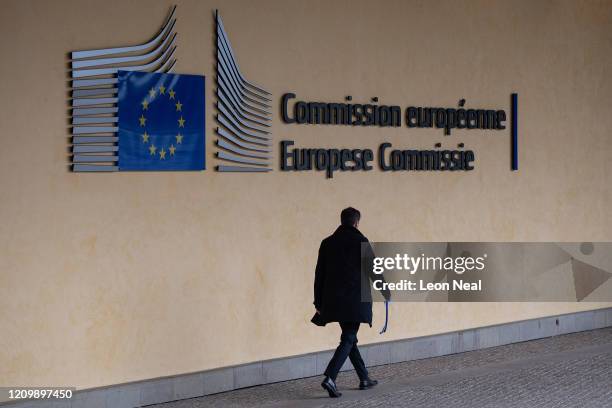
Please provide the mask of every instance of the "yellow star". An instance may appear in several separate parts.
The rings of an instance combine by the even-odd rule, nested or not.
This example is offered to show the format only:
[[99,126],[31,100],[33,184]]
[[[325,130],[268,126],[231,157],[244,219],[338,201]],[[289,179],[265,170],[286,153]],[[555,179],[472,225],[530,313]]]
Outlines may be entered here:
[[149,92],[150,97],[153,98],[155,97],[156,92],[154,88],[151,88]]
[[178,119],[179,127],[184,127],[185,119],[184,120],[182,116]]
[[149,136],[147,132],[145,131],[142,135],[143,143],[147,143],[149,139]]
[[176,137],[177,143],[178,144],[182,144],[183,134],[182,136],[179,132],[175,137]]
[[139,118],[141,128],[143,126],[145,126],[146,122],[146,117],[145,119],[144,115],[140,115],[142,116]]
[[171,99],[175,99],[175,91],[172,89],[170,89],[169,92],[169,98]]
[[165,159],[166,151],[162,148],[159,153],[160,153],[160,159],[163,160]]
[[147,100],[143,100],[142,104],[143,110],[148,110],[149,102]]
[[175,153],[176,147],[175,149],[174,145],[172,145],[169,148],[170,154],[172,157]]
[[153,145],[152,145],[149,147],[150,155],[155,155],[156,150],[157,148]]
[[176,111],[182,111],[182,104],[180,103],[180,99],[175,105],[176,105]]
[[160,94],[165,94],[165,91],[166,89],[162,84],[159,88]]

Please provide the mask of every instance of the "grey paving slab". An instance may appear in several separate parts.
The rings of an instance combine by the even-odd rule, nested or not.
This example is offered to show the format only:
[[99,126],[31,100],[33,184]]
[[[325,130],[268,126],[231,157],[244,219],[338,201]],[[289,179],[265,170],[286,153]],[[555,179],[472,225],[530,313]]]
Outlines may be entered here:
[[164,379],[160,379],[158,380],[149,381],[141,385],[141,393],[140,404],[141,406],[148,405],[162,401],[170,401],[174,400],[174,396],[173,383]]
[[435,339],[430,337],[426,337],[413,340],[410,345],[411,345],[411,354],[414,359],[419,359],[428,358],[436,355],[437,352],[436,347]]
[[60,401],[56,400],[40,400],[38,401],[29,401],[13,402],[5,406],[13,408],[71,408],[71,400],[64,400]]
[[496,326],[491,326],[477,329],[476,332],[478,348],[485,348],[494,347],[500,345],[500,339],[499,337],[500,333],[500,329]]
[[445,355],[460,352],[457,348],[457,344],[458,334],[456,333],[450,333],[448,334],[439,335],[435,337],[436,341],[436,356]]
[[263,371],[264,382],[269,383],[287,380],[290,379],[302,378],[317,375],[317,361],[315,353],[310,355],[297,357],[293,358],[273,360],[264,362],[262,367]]
[[31,405],[32,407],[39,408],[71,408],[72,404],[71,401],[67,400],[62,400],[64,401],[40,401],[38,405]]
[[333,354],[333,352],[331,351],[323,351],[325,352],[320,352],[316,354],[316,374],[318,375],[323,374],[325,370]]
[[475,350],[477,347],[477,339],[475,330],[466,330],[457,333],[457,341],[456,352],[463,352]]
[[576,332],[576,315],[563,315],[558,317],[559,323],[559,333],[564,334]]
[[107,408],[131,408],[140,404],[141,388],[141,383],[135,383],[133,384],[127,384],[114,388],[107,396],[106,405],[107,403]]
[[594,327],[593,328],[597,329],[607,327],[607,310],[603,309],[601,310],[596,310],[595,313],[593,320]]
[[581,331],[588,330],[594,327],[594,322],[595,312],[593,311],[582,312],[580,317],[575,317],[574,322],[574,331]]
[[233,368],[223,368],[221,369],[213,370],[203,373],[204,390],[204,395],[215,394],[221,392],[230,390],[235,388],[234,383],[234,372]]
[[[539,338],[549,337],[552,336],[557,335],[559,330],[557,317],[545,317],[543,318],[537,319],[539,323],[539,334],[540,334]],[[593,329],[596,327],[591,327],[587,329]]]
[[519,329],[519,334],[521,341],[527,341],[536,339],[541,338],[541,325],[540,321],[536,319],[537,320],[533,320],[523,321],[518,323]]
[[234,377],[235,387],[238,388],[248,387],[264,383],[263,368],[262,362],[255,363],[234,367]]
[[363,347],[367,351],[366,356],[362,355],[362,357],[367,366],[374,366],[386,364],[390,364],[390,348],[391,346],[388,342],[379,344]]
[[509,324],[511,325],[506,325],[498,327],[498,345],[504,345],[514,343],[521,341],[520,336],[520,326],[517,324]]
[[196,373],[194,374],[184,375],[173,378],[173,382],[174,400],[191,398],[198,397],[204,395],[204,377],[202,373]]
[[76,393],[72,399],[71,404],[71,408],[107,408],[107,392],[103,389],[98,390],[93,390],[86,393]]
[[396,363],[406,361],[410,359],[410,343],[407,341],[399,341],[393,342],[390,346],[390,363]]

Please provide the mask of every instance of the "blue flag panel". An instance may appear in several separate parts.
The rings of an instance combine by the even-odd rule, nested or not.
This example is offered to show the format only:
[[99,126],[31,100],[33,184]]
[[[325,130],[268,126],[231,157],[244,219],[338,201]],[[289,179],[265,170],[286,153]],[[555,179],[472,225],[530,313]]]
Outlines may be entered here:
[[119,71],[118,78],[119,157],[118,164],[120,171],[158,171],[205,170],[205,130],[204,77],[196,75],[168,74],[127,71]]

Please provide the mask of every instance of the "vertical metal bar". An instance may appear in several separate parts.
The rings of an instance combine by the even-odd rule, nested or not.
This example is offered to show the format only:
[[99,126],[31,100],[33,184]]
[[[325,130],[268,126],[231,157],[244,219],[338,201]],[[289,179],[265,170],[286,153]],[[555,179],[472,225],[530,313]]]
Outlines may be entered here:
[[511,109],[512,131],[512,164],[511,168],[513,172],[518,170],[518,93],[512,93],[511,98]]

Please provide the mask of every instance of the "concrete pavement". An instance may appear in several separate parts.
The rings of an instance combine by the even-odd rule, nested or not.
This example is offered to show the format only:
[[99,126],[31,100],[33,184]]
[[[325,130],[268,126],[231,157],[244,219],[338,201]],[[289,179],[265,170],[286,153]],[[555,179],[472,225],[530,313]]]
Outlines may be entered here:
[[202,397],[151,406],[161,408],[232,407],[288,407],[303,408],[326,407],[469,407],[612,407],[612,328],[606,328],[451,355],[369,368],[371,376],[381,381],[378,387],[365,391],[359,391],[354,371],[341,372],[337,382],[343,396],[338,399],[330,399],[320,386],[321,376],[259,386]]

